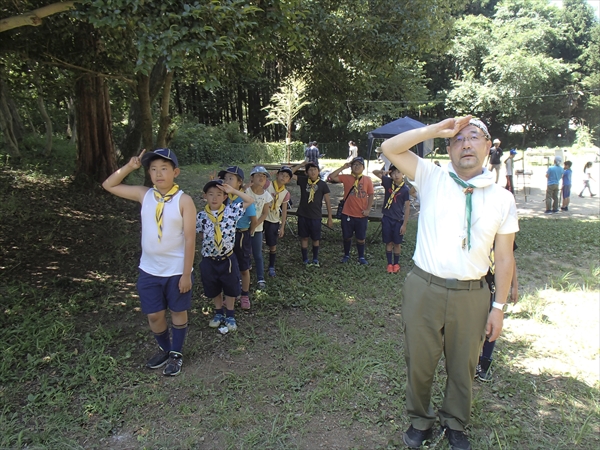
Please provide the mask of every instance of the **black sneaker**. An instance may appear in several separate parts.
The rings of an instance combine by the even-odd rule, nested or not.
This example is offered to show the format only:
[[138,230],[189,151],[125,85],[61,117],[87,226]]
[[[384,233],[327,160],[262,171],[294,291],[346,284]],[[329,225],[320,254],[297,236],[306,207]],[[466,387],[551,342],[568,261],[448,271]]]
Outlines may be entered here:
[[491,372],[488,368],[488,371],[486,371],[480,370],[476,375],[475,379],[478,381],[486,383],[492,381],[492,377]]
[[146,368],[152,369],[156,369],[161,367],[165,365],[167,362],[169,358],[169,352],[165,352],[161,348],[160,351],[147,361],[146,366]]
[[180,374],[183,360],[182,358],[182,354],[177,352],[170,352],[169,355],[168,362],[164,370],[163,369],[163,374],[167,376],[176,376]]
[[453,430],[447,427],[443,427],[445,428],[445,432],[452,450],[471,450],[471,446],[465,432],[457,430]]
[[403,441],[406,446],[410,448],[417,449],[421,447],[425,441],[431,440],[432,434],[432,427],[427,430],[419,430],[415,428],[411,425],[407,431],[403,433]]

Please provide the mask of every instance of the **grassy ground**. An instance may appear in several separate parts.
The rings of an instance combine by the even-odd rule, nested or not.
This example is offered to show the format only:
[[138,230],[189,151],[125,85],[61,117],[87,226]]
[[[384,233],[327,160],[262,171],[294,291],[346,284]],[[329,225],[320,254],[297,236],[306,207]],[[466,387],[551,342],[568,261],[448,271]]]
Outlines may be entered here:
[[[372,223],[369,232],[376,237],[366,249],[371,266],[340,265],[341,237],[338,224],[323,236],[320,268],[302,266],[296,239],[288,232],[279,246],[278,274],[263,292],[255,293],[252,313],[238,313],[239,332],[222,337],[207,326],[211,302],[202,296],[200,282],[195,287],[183,374],[173,380],[142,367],[155,348],[135,292],[136,267],[139,256],[138,206],[109,196],[99,189],[81,193],[63,174],[40,165],[17,169],[0,166],[0,300],[3,307],[0,322],[4,344],[0,366],[0,448],[111,449],[171,448],[194,449],[254,448],[267,449],[402,449],[400,434],[409,424],[404,411],[405,376],[400,311],[403,276],[410,268],[417,223],[410,220],[402,256],[402,276],[385,274],[384,252]],[[497,347],[492,384],[474,386],[474,403],[470,435],[474,448],[529,449],[596,449],[600,445],[599,320],[598,220],[546,220],[534,217],[521,220],[518,257],[523,299],[506,315],[505,332]],[[200,190],[213,167],[185,166],[179,184],[200,204]],[[432,399],[437,406],[443,396],[444,369],[440,363]],[[445,441],[434,446],[447,449]]]

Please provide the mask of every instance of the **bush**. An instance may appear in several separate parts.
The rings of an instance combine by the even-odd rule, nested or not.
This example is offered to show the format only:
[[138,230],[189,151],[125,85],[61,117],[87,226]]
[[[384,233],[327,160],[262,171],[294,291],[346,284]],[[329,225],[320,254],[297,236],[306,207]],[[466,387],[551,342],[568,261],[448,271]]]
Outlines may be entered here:
[[[180,126],[170,146],[176,153],[181,165],[194,164],[248,164],[282,162],[285,158],[286,152],[285,143],[281,142],[275,143],[263,143],[250,140],[245,134],[239,132],[237,124],[232,123],[213,127],[200,124],[191,124],[187,123]],[[304,147],[301,142],[293,142],[292,147],[292,160],[303,159]]]

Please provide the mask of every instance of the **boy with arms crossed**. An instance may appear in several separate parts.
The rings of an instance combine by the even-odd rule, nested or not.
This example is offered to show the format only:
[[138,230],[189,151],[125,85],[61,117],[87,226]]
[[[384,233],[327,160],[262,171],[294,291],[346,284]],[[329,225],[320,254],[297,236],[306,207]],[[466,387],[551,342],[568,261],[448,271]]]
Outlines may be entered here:
[[373,171],[373,174],[382,180],[382,185],[385,190],[384,204],[382,210],[382,235],[383,241],[386,246],[387,270],[388,273],[398,273],[400,270],[399,259],[401,250],[401,246],[406,229],[406,225],[410,212],[410,205],[409,190],[404,181],[404,176],[400,170],[391,164],[389,172],[383,172],[380,170]]
[[[188,325],[187,310],[191,307],[192,269],[195,250],[195,239],[194,224],[196,213],[196,208],[190,196],[182,192],[174,181],[180,172],[175,154],[170,149],[162,148],[146,154],[144,149],[139,157],[132,157],[129,163],[111,175],[103,184],[104,189],[117,196],[141,203],[142,239],[142,254],[139,266],[140,273],[137,284],[142,310],[148,317],[149,325],[161,350],[147,362],[146,367],[154,369],[164,366],[163,375],[174,376],[180,374],[182,363],[182,349]],[[121,183],[125,177],[142,166],[148,170],[154,187],[130,186]],[[172,325],[172,341],[169,335],[169,330],[166,318],[166,309],[170,309]]]
[[[253,198],[218,179],[209,181],[204,187],[204,197],[207,201],[205,208],[197,216],[196,229],[202,240],[202,246],[201,251],[203,258],[200,264],[201,277],[205,295],[214,300],[215,315],[208,325],[212,328],[217,328],[224,324],[230,332],[238,329],[234,314],[234,306],[236,297],[240,294],[240,274],[236,256],[233,250],[235,244],[236,224],[243,214],[245,209],[253,203]],[[225,201],[230,193],[239,196],[243,202],[232,202],[225,206]]]
[[[319,175],[320,171],[318,165],[312,162],[305,162],[294,167],[291,172],[295,173],[300,167],[304,166],[307,176],[296,176],[297,184],[300,188],[301,197],[297,211],[298,221],[298,234],[301,240],[301,251],[303,263],[307,265],[311,264],[319,266],[319,262],[318,258],[321,235],[321,227],[322,205],[323,201],[325,201],[328,213],[327,227],[332,228],[333,224],[329,185],[321,180]],[[312,253],[312,261],[308,259],[308,240],[310,236],[313,242]]]

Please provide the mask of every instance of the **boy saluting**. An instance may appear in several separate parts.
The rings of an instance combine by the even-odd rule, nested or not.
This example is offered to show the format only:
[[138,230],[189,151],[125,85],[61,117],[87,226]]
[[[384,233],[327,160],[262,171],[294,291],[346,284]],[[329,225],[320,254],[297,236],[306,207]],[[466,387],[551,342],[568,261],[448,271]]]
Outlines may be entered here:
[[[162,374],[173,377],[180,373],[182,364],[182,349],[188,325],[187,311],[191,306],[192,270],[195,251],[195,226],[196,209],[191,197],[181,191],[175,181],[180,171],[175,153],[166,147],[147,153],[144,149],[139,157],[132,157],[129,163],[114,173],[103,182],[103,188],[114,195],[141,203],[142,239],[142,254],[139,266],[139,276],[137,284],[142,310],[148,317],[149,325],[160,348],[158,352],[147,362],[146,367],[154,369],[166,365]],[[125,177],[142,166],[148,170],[154,187],[122,185]],[[171,340],[165,314],[167,308],[171,311],[172,331]]]
[[[234,313],[235,298],[241,294],[241,280],[239,266],[234,250],[237,223],[244,213],[245,209],[254,202],[253,198],[249,195],[240,191],[225,183],[220,179],[208,181],[204,187],[204,197],[207,201],[207,206],[197,215],[196,230],[201,235],[202,243],[201,251],[203,258],[200,264],[201,277],[205,295],[214,300],[215,310],[215,315],[209,323],[210,327],[217,328],[224,324],[230,332],[238,329]],[[228,194],[238,195],[244,202],[232,202],[225,206],[224,202],[228,198]]]

